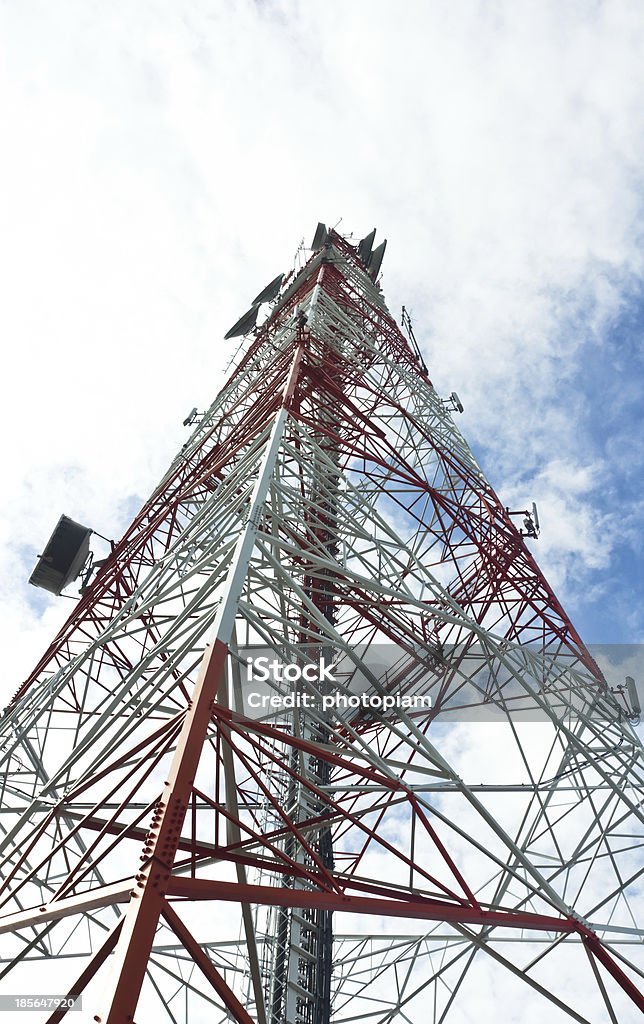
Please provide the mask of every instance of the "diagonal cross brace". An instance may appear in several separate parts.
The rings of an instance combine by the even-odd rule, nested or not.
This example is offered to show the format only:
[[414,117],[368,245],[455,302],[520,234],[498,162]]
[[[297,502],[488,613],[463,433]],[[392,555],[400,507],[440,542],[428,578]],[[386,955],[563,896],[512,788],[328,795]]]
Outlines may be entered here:
[[184,722],[163,794],[158,803],[151,830],[153,837],[146,848],[147,858],[136,880],[137,884],[126,912],[104,1000],[105,1009],[94,1018],[103,1024],[132,1024],[155,934],[164,905],[164,899],[190,796],[217,693],[223,678],[238,600],[242,591],[254,545],[258,522],[265,502],[288,417],[288,409],[298,378],[302,355],[301,342],[296,348],[282,397],[253,492],[248,519],[238,540],[214,627],[212,641],[204,655],[190,706]]

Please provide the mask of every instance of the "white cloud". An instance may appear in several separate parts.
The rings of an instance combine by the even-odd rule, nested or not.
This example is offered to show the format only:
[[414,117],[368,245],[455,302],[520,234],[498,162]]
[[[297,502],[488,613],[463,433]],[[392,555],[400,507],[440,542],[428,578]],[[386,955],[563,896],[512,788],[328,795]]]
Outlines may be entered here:
[[[82,517],[110,536],[122,530],[131,494],[146,495],[183,439],[179,423],[192,404],[205,405],[216,391],[232,348],[219,340],[261,285],[290,264],[297,243],[323,218],[361,234],[375,224],[390,240],[383,287],[395,314],[403,301],[412,309],[433,377],[443,392],[456,387],[467,405],[463,426],[505,499],[538,483],[553,546],[587,557],[589,568],[604,567],[611,550],[597,488],[588,488],[582,508],[574,471],[556,484],[544,469],[555,458],[600,465],[586,426],[599,413],[585,397],[582,355],[588,344],[602,345],[641,274],[643,18],[637,4],[441,4],[301,4],[112,4],[108,10],[71,1],[55,6],[35,2],[3,7],[2,89],[5,156],[0,170],[5,371],[0,425],[5,437],[3,531],[3,607],[9,610],[24,590],[30,560],[15,564],[16,542],[37,553],[61,510]],[[618,466],[627,441],[607,436],[604,474]]]
[[[3,159],[0,168],[0,319],[5,351],[0,418],[5,496],[0,512],[0,611],[4,674],[2,704],[38,657],[72,603],[47,604],[26,582],[34,560],[62,511],[113,537],[123,531],[136,497],[144,499],[185,437],[180,422],[192,405],[202,408],[214,397],[233,347],[221,337],[261,286],[290,264],[302,236],[308,242],[319,218],[361,235],[375,225],[389,240],[382,285],[394,315],[403,302],[412,310],[433,379],[443,394],[456,388],[466,404],[462,425],[505,503],[538,500],[544,529],[536,553],[572,604],[584,592],[604,591],[607,609],[618,608],[624,582],[611,562],[625,522],[632,541],[638,509],[621,505],[614,488],[638,456],[615,413],[615,396],[598,406],[585,371],[588,353],[616,346],[610,329],[632,300],[642,278],[644,15],[639,3],[404,3],[218,3],[114,0],[110,5],[26,0],[0,8]],[[640,387],[629,380],[630,393],[619,396],[630,410]],[[642,621],[631,608],[633,631]],[[629,370],[614,366],[623,383]]]

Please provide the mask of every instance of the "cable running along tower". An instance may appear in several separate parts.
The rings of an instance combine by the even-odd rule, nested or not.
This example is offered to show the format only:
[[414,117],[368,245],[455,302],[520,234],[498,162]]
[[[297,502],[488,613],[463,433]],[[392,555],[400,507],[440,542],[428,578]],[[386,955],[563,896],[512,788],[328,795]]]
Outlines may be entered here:
[[[80,595],[71,615],[1,718],[0,911],[0,998],[45,991],[82,999],[82,1009],[48,1006],[29,1019],[125,1022],[308,1024],[468,1021],[490,1009],[512,1021],[635,1022],[644,1006],[637,896],[641,880],[642,761],[640,744],[614,694],[542,574],[525,540],[536,525],[528,514],[524,530],[498,499],[453,421],[457,401],[440,399],[413,340],[397,328],[376,282],[384,250],[370,234],[357,246],[320,224],[305,265],[270,283],[229,333],[245,338],[233,371],[207,413],[192,416],[193,432],[154,493]],[[271,678],[262,682],[257,666],[272,662]]]

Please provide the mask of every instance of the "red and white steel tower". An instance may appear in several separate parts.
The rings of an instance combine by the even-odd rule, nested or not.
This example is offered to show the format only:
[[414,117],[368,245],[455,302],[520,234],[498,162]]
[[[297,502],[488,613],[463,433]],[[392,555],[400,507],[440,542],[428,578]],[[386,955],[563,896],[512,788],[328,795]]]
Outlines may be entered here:
[[[497,497],[452,419],[458,398],[440,399],[415,344],[395,324],[376,281],[384,250],[370,234],[357,246],[320,224],[305,265],[270,284],[229,334],[246,338],[232,373],[142,510],[79,596],[71,615],[0,720],[0,1004],[10,1021],[21,997],[49,992],[81,999],[82,1008],[51,1004],[27,1019],[126,1022],[321,1024],[487,1020],[488,1009],[510,1021],[634,1022],[644,1007],[638,898],[642,876],[642,750],[619,702],[539,569],[525,540],[538,526],[527,512],[523,528]],[[468,735],[482,756],[476,761],[454,741]],[[259,679],[258,657],[276,663],[267,682]]]

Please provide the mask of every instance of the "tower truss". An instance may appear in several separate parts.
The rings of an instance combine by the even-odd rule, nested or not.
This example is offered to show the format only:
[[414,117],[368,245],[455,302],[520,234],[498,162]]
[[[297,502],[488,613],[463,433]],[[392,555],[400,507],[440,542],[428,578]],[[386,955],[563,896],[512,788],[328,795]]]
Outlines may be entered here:
[[[383,251],[320,229],[305,265],[271,284],[269,314],[257,329],[257,302],[243,321],[249,332],[229,378],[152,495],[103,565],[0,721],[0,998],[43,991],[82,999],[75,1020],[309,1024],[468,1021],[489,1007],[513,1021],[635,1022],[641,1009],[642,750],[615,696],[541,572],[520,529],[489,484],[415,350],[391,317],[376,279]],[[63,1006],[42,1008],[40,1020],[55,1024],[69,1012]],[[278,666],[264,683],[254,670],[260,657]]]

